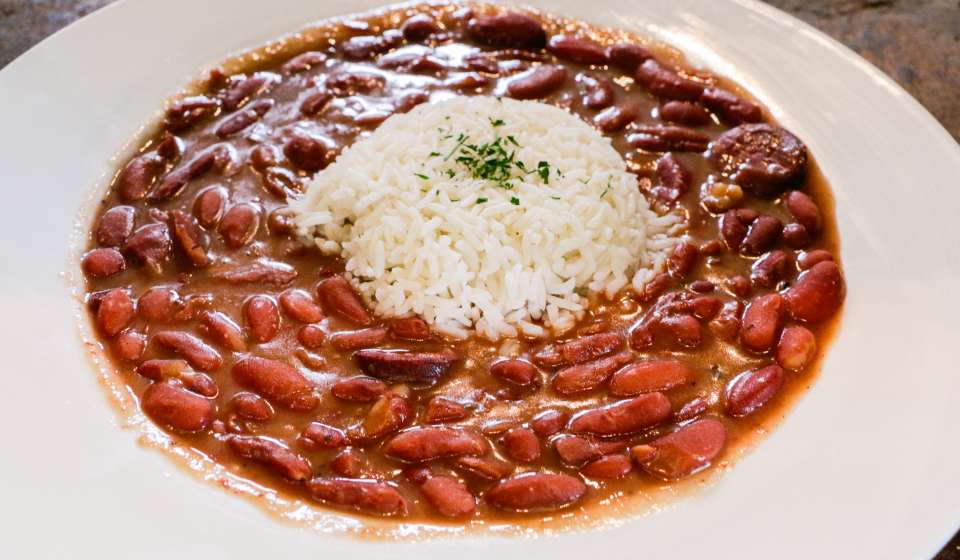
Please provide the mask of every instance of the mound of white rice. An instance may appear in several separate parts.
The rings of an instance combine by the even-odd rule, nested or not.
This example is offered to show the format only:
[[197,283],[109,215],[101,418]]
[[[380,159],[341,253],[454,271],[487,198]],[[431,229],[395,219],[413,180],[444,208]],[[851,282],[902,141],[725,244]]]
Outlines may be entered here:
[[[422,105],[409,113],[392,116],[374,132],[345,150],[333,164],[315,177],[304,196],[291,202],[300,234],[315,243],[326,254],[342,254],[350,280],[378,315],[389,317],[419,315],[445,335],[462,338],[474,330],[490,339],[516,335],[543,336],[546,328],[566,331],[584,311],[589,293],[601,293],[610,298],[629,285],[638,290],[660,269],[685,226],[677,214],[659,216],[650,209],[636,181],[608,140],[575,116],[547,104],[489,97],[460,97],[448,101]],[[491,178],[497,167],[506,167],[511,179]]]

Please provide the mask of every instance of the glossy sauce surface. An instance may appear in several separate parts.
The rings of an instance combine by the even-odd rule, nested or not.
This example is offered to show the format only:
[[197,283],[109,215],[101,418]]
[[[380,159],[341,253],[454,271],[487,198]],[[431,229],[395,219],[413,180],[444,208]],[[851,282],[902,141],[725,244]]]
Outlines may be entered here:
[[[537,14],[498,16],[492,7],[424,6],[328,25],[211,76],[201,92],[173,103],[161,130],[118,172],[91,232],[90,250],[82,261],[93,322],[119,376],[139,398],[144,412],[175,439],[269,489],[344,510],[435,523],[489,523],[586,512],[595,517],[638,494],[708,472],[782,415],[793,395],[809,386],[827,344],[844,293],[838,266],[813,260],[839,261],[830,190],[818,171],[776,128],[762,130],[776,144],[759,175],[733,161],[739,144],[717,139],[729,130],[770,117],[728,81],[681,66],[669,52],[643,45],[635,38]],[[688,242],[644,294],[623,293],[613,302],[594,297],[590,312],[573,330],[549,340],[447,341],[424,331],[422,323],[367,317],[341,284],[342,262],[322,256],[292,235],[284,201],[349,145],[392,114],[423,102],[470,94],[512,95],[556,104],[595,124],[624,156],[651,203],[662,209],[681,207],[688,217]],[[413,351],[415,366],[387,367],[373,349]]]

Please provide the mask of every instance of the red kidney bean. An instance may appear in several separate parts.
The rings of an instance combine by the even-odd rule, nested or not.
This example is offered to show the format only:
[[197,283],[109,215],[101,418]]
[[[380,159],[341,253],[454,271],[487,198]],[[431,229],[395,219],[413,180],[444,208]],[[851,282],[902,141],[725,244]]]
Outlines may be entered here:
[[740,318],[742,307],[742,302],[735,300],[724,304],[717,318],[710,323],[711,328],[716,335],[720,338],[727,341],[731,341],[735,339],[740,330],[741,324]]
[[350,38],[342,44],[342,49],[345,56],[350,59],[361,60],[372,58],[376,54],[389,50],[390,44],[382,38],[375,36],[365,35]]
[[177,209],[170,211],[170,228],[177,245],[195,267],[206,267],[210,262],[210,258],[207,252],[207,238],[195,220],[191,216]]
[[278,334],[281,320],[279,310],[273,299],[266,296],[258,295],[250,298],[245,302],[244,309],[245,320],[251,337],[255,342],[264,343],[269,342]]
[[431,338],[430,326],[422,319],[418,317],[410,317],[408,318],[399,318],[391,320],[388,326],[389,331],[392,338],[400,340],[421,341],[425,341]]
[[206,429],[214,419],[214,406],[212,401],[199,395],[168,382],[164,381],[151,384],[144,392],[141,401],[141,407],[145,414],[159,424],[172,429],[183,432],[198,432]]
[[408,481],[417,486],[421,486],[436,474],[433,471],[429,466],[423,465],[414,465],[408,467],[403,470],[403,475]]
[[646,48],[640,45],[625,43],[618,43],[607,48],[607,57],[611,65],[616,67],[629,74],[633,74],[642,63],[649,59],[653,58],[652,53]]
[[196,337],[188,333],[176,331],[161,331],[153,334],[153,340],[163,347],[186,359],[192,367],[202,371],[212,371],[218,369],[222,364],[222,358],[218,352]]
[[411,73],[438,74],[446,69],[444,61],[433,55],[433,51],[418,45],[404,47],[381,56],[377,62],[378,66],[398,72]]
[[126,330],[118,334],[113,344],[113,352],[120,361],[129,362],[137,362],[142,356],[146,346],[146,336],[139,332],[130,330]]
[[769,351],[775,343],[779,332],[781,321],[785,311],[784,299],[777,292],[756,297],[747,307],[744,312],[740,337],[741,343],[748,350],[759,353],[763,353]]
[[390,117],[392,113],[384,111],[373,110],[361,113],[353,117],[353,122],[358,126],[372,128],[377,126]]
[[602,456],[588,463],[581,468],[580,472],[585,476],[592,479],[609,480],[617,480],[625,478],[632,471],[632,465],[630,460],[625,454],[615,454]]
[[444,457],[449,457],[461,455],[482,455],[488,451],[489,445],[483,437],[471,431],[461,428],[442,426],[417,426],[400,433],[388,441],[383,448],[385,454],[394,458],[410,462],[422,462]]
[[586,485],[578,478],[564,474],[544,472],[528,472],[509,478],[498,483],[486,493],[486,500],[497,508],[518,511],[548,511],[562,509],[579,501],[587,491]]
[[360,454],[351,448],[347,448],[336,455],[330,462],[328,466],[333,473],[341,476],[350,477],[361,477],[365,469],[365,466]]
[[365,306],[348,281],[343,276],[332,276],[321,281],[317,287],[317,292],[321,302],[328,312],[332,311],[356,324],[364,326],[368,325],[373,321]]
[[159,272],[170,253],[172,242],[167,225],[162,223],[143,225],[135,231],[126,241],[123,250],[135,260],[145,264],[155,271]]
[[481,74],[472,72],[454,75],[443,83],[448,87],[459,91],[474,90],[478,90],[488,85],[491,81],[491,79]]
[[400,30],[407,41],[414,42],[422,42],[429,38],[430,36],[440,32],[440,27],[434,18],[427,14],[417,14],[407,19],[401,26]]
[[799,371],[805,368],[815,357],[817,347],[815,335],[808,329],[802,326],[792,326],[784,329],[778,342],[775,355],[777,363],[786,370]]
[[267,220],[267,228],[270,234],[274,236],[280,237],[292,234],[296,228],[293,215],[287,207],[279,207],[272,210],[269,214]]
[[345,351],[349,351],[378,346],[386,340],[387,336],[387,329],[383,327],[372,327],[353,331],[344,331],[333,333],[330,337],[331,344],[337,349]]
[[536,364],[546,367],[556,367],[585,362],[601,357],[618,349],[623,345],[623,338],[621,334],[608,332],[590,335],[546,347],[535,354],[533,358]]
[[570,431],[579,434],[586,433],[601,436],[611,436],[635,433],[656,425],[670,415],[671,405],[669,401],[662,393],[655,392],[638,396],[632,399],[624,400],[600,407],[585,410],[575,415],[570,421],[568,427]]
[[452,366],[460,359],[451,350],[437,353],[396,351],[373,349],[364,349],[354,353],[353,357],[363,371],[368,374],[392,383],[408,383],[418,385],[434,385],[440,378],[445,376]]
[[653,325],[656,331],[670,337],[674,346],[686,348],[696,348],[702,341],[702,328],[698,320],[690,314],[671,314],[663,317]]
[[745,297],[749,294],[751,287],[751,282],[744,276],[738,275],[728,279],[728,288],[732,294],[741,297]]
[[760,106],[744,99],[726,90],[714,87],[705,88],[700,100],[704,105],[715,113],[724,121],[730,124],[737,125],[745,123],[756,123],[763,120],[763,113]]
[[682,427],[671,433],[654,440],[648,445],[656,451],[652,457],[640,462],[641,466],[647,473],[665,480],[675,480],[692,475],[708,467],[724,448],[726,441],[726,429],[720,421],[712,418],[705,418]]
[[536,461],[540,458],[541,453],[539,440],[535,432],[529,428],[521,428],[520,427],[510,429],[504,434],[503,441],[507,456],[516,461],[523,463],[530,463]]
[[674,414],[672,418],[673,422],[684,422],[701,416],[706,413],[709,407],[707,401],[702,398],[698,397],[681,406]]
[[779,192],[783,186],[799,178],[805,172],[807,160],[807,150],[804,144],[790,132],[778,126],[763,123],[741,125],[724,133],[713,142],[710,148],[709,159],[720,172],[724,176],[759,195],[767,195]]
[[466,69],[487,74],[498,74],[500,70],[495,54],[480,52],[473,52],[466,55],[462,59]]
[[476,42],[485,45],[494,47],[533,50],[542,49],[546,44],[546,33],[540,23],[534,18],[517,12],[506,12],[500,14],[479,16],[470,20],[467,25],[468,35]]
[[214,114],[220,106],[219,100],[200,95],[182,98],[175,102],[167,109],[164,122],[167,129],[176,132],[188,129],[201,120]]
[[132,159],[119,174],[117,180],[117,190],[124,201],[131,202],[143,199],[165,167],[166,160],[155,152],[147,152]]
[[518,359],[504,359],[496,362],[490,366],[490,374],[498,379],[512,383],[521,386],[527,386],[537,381],[538,373],[536,369],[533,365],[526,361]]
[[591,391],[606,382],[617,369],[631,361],[632,355],[626,351],[598,359],[594,361],[578,364],[559,370],[551,382],[554,390],[562,395],[571,395]]
[[833,256],[829,251],[823,250],[814,250],[800,253],[797,259],[798,265],[801,270],[807,270],[811,268],[815,265],[821,262],[832,261],[834,260]]
[[99,332],[104,336],[109,338],[117,335],[128,325],[135,315],[134,304],[127,291],[121,288],[116,288],[108,291],[101,299],[96,314],[96,322]]
[[328,162],[328,154],[330,150],[330,144],[328,140],[311,135],[301,131],[297,131],[293,134],[284,147],[284,154],[295,166],[304,171],[315,172],[324,169]]
[[791,191],[783,198],[783,203],[786,208],[794,218],[798,222],[810,233],[815,233],[819,231],[822,221],[819,209],[814,201],[807,195],[799,191]]
[[710,321],[721,311],[722,303],[720,299],[712,296],[693,297],[688,303],[691,313],[694,317],[702,321]]
[[771,365],[763,368],[745,371],[732,379],[727,385],[725,392],[725,409],[727,414],[734,417],[743,417],[753,412],[764,405],[777,394],[783,384],[785,375],[784,371],[779,365]]
[[362,437],[369,439],[375,439],[397,431],[405,425],[412,417],[412,411],[407,400],[399,395],[385,394],[378,399],[368,412],[361,427],[362,431]]
[[573,466],[578,466],[588,461],[604,455],[621,452],[627,447],[627,440],[597,440],[586,437],[563,434],[552,439],[553,447],[564,463]]
[[603,65],[608,62],[607,53],[605,49],[600,45],[590,40],[566,35],[556,35],[551,37],[547,45],[547,50],[558,58],[568,60],[576,63],[590,65]]
[[[690,283],[689,288],[693,291],[699,293],[708,293],[713,291],[716,289],[716,285],[712,282],[708,280],[697,280]],[[702,253],[702,247],[701,250]]]
[[397,488],[389,483],[377,480],[367,479],[332,478],[313,478],[307,482],[306,486],[312,497],[317,500],[364,512],[390,516],[394,515],[401,516],[406,514],[407,510],[406,502]]
[[160,381],[166,378],[180,378],[182,374],[189,371],[189,365],[186,361],[178,359],[151,359],[144,362],[137,366],[136,371],[141,376],[154,381]]
[[215,168],[222,172],[228,171],[235,156],[235,148],[225,144],[217,144],[200,152],[191,160],[168,173],[158,186],[149,193],[149,198],[156,200],[163,200],[171,198],[180,193],[190,181],[198,178]]
[[308,461],[279,442],[265,437],[255,436],[229,435],[226,440],[229,447],[232,451],[241,457],[261,464],[283,477],[289,480],[298,482],[308,480],[312,475],[312,470]]
[[173,320],[183,304],[179,294],[173,289],[162,287],[155,287],[147,290],[139,299],[137,303],[137,310],[139,315],[144,319],[150,322],[169,322]]
[[785,251],[779,250],[774,250],[765,254],[755,261],[751,269],[751,280],[754,285],[761,288],[773,288],[777,283],[786,278],[790,265],[790,257]]
[[225,313],[217,311],[205,311],[200,314],[200,321],[204,329],[208,336],[229,350],[236,352],[244,352],[247,348],[242,329]]
[[520,74],[510,80],[507,84],[506,91],[513,98],[524,100],[540,99],[545,97],[561,87],[567,79],[567,72],[564,67],[552,65],[541,65]]
[[721,217],[719,223],[719,232],[727,247],[732,251],[739,252],[741,245],[747,234],[751,223],[758,218],[758,214],[754,210],[748,209],[732,209],[726,211]]
[[282,71],[289,74],[300,73],[308,71],[314,67],[318,66],[324,63],[328,58],[325,53],[318,51],[307,51],[292,58],[282,65]]
[[661,98],[694,101],[699,100],[704,90],[704,85],[699,82],[686,78],[675,72],[663,66],[652,58],[643,62],[636,70],[634,74],[635,80],[653,94]]
[[305,447],[316,450],[323,449],[336,449],[346,446],[348,443],[347,437],[342,430],[332,426],[318,422],[310,422],[300,435],[298,439]]
[[282,167],[270,167],[265,170],[261,177],[261,183],[268,192],[283,200],[294,197],[303,192],[304,188],[298,177],[294,172]]
[[193,207],[193,213],[200,225],[206,228],[211,228],[215,226],[223,214],[228,197],[226,189],[223,186],[216,185],[203,189],[195,199]]
[[466,418],[469,414],[465,406],[454,400],[445,397],[435,396],[428,402],[424,412],[424,420],[429,423],[438,423],[455,422]]
[[312,116],[317,115],[327,108],[334,97],[328,90],[320,88],[306,96],[300,106],[300,113],[306,116]]
[[773,247],[781,237],[783,226],[782,222],[775,217],[763,214],[753,221],[749,228],[747,233],[740,246],[740,252],[745,255],[754,256],[760,255]]
[[640,149],[650,152],[702,152],[708,147],[709,137],[692,129],[673,126],[656,125],[638,127],[635,132],[627,136],[628,143]]
[[394,104],[394,111],[397,113],[404,113],[408,112],[418,105],[425,103],[430,100],[430,95],[428,92],[420,90],[411,90],[400,95],[396,100]]
[[452,477],[439,475],[431,477],[421,485],[421,491],[426,499],[434,506],[441,515],[448,517],[455,517],[459,518],[471,516],[476,512],[476,499],[462,482]]
[[615,95],[612,82],[607,77],[596,75],[579,75],[578,80],[583,87],[584,93],[582,100],[583,105],[591,109],[605,109],[613,104]]
[[667,267],[668,271],[674,278],[681,279],[687,276],[695,268],[699,254],[699,249],[695,244],[686,241],[677,245],[667,262]]
[[326,339],[326,335],[322,328],[315,325],[306,325],[298,330],[297,339],[307,348],[313,349],[321,347]]
[[325,82],[326,87],[335,97],[346,97],[358,94],[370,94],[383,89],[386,82],[385,78],[381,75],[370,72],[341,70],[331,74],[327,78]]
[[549,437],[561,431],[566,424],[569,418],[569,414],[556,410],[546,410],[536,415],[530,422],[531,427],[536,434],[541,437]]
[[126,262],[122,254],[114,248],[97,248],[88,252],[82,257],[81,266],[86,275],[93,278],[105,278],[120,273],[126,269]]
[[626,101],[617,105],[605,109],[594,118],[594,123],[603,133],[613,133],[621,130],[641,116],[641,106],[637,103],[633,101]]
[[340,399],[355,402],[371,402],[377,399],[387,392],[387,388],[386,384],[379,380],[374,378],[362,376],[358,376],[338,381],[333,385],[331,390],[333,395]]
[[662,120],[688,126],[704,126],[710,124],[712,120],[710,113],[703,107],[695,102],[674,100],[663,103],[659,108],[659,114]]
[[512,464],[493,457],[460,456],[453,461],[455,466],[487,480],[500,480],[510,475],[516,469]]
[[798,223],[791,223],[784,226],[783,235],[782,233],[785,243],[790,247],[796,249],[802,248],[808,245],[811,240],[811,235],[805,227]]
[[324,317],[323,312],[310,295],[306,291],[299,289],[289,289],[280,294],[279,299],[280,304],[285,312],[292,318],[298,321],[306,323],[313,323],[321,321]]
[[268,401],[256,394],[247,392],[241,392],[236,394],[232,397],[230,402],[233,409],[239,416],[252,420],[263,422],[268,421],[274,417],[274,410]]
[[691,179],[691,174],[672,153],[667,153],[657,159],[655,171],[657,183],[650,191],[652,195],[661,200],[668,203],[676,202],[679,198],[689,190]]
[[226,246],[232,249],[236,249],[242,247],[251,241],[256,235],[259,228],[260,211],[253,203],[243,203],[231,207],[222,218],[218,227],[218,231],[222,237]]
[[278,75],[268,72],[259,72],[249,77],[242,77],[234,80],[222,94],[223,106],[226,111],[233,111],[243,106],[249,99],[266,91],[281,80]]
[[645,393],[664,391],[693,382],[695,374],[692,368],[682,361],[670,359],[650,360],[631,364],[621,369],[614,374],[611,380],[610,389],[611,394],[618,396],[632,396]]
[[274,360],[257,357],[247,357],[239,360],[234,364],[231,370],[232,375],[238,384],[255,392],[281,406],[296,411],[309,411],[315,408],[319,401],[318,397],[314,393],[314,385],[296,369],[286,363]]
[[645,284],[641,293],[638,295],[641,302],[649,302],[660,296],[663,292],[670,284],[672,280],[669,274],[665,272],[656,275]]
[[215,134],[222,139],[233,135],[246,129],[264,117],[273,107],[276,102],[272,99],[261,99],[250,104],[247,108],[232,115],[224,119],[216,130]]
[[845,294],[845,285],[839,266],[833,261],[821,261],[799,275],[797,280],[784,294],[788,309],[793,317],[798,320],[810,323],[819,323],[829,318],[841,307]]
[[105,247],[118,247],[122,246],[133,230],[134,224],[135,210],[132,206],[115,206],[103,213],[97,223],[95,236],[98,244]]

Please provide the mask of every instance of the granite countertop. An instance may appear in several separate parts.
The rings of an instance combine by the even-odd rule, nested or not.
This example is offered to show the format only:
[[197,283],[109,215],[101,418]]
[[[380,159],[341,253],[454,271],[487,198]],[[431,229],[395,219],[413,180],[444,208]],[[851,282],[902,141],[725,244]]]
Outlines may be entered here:
[[[842,42],[887,73],[922,103],[956,139],[960,140],[960,0],[764,0],[770,4],[795,15]],[[75,20],[113,1],[109,0],[0,0],[0,68],[42,39]],[[959,532],[934,560],[960,560],[960,534]]]

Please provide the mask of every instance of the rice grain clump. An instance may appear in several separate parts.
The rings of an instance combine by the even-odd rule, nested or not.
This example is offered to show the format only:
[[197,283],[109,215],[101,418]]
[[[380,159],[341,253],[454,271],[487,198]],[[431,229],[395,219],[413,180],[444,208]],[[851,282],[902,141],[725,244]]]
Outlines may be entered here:
[[304,196],[291,202],[299,233],[327,254],[342,254],[350,280],[378,315],[389,317],[419,315],[445,335],[464,338],[473,330],[490,339],[516,335],[543,336],[546,328],[566,331],[585,310],[588,292],[612,297],[629,285],[638,290],[660,270],[686,225],[678,214],[656,215],[639,191],[637,180],[608,140],[578,118],[558,108],[537,102],[485,97],[458,97],[390,117],[375,132],[346,149],[335,162],[315,177]]

